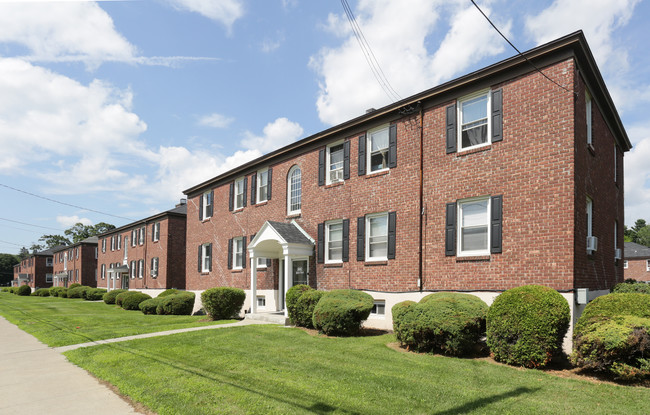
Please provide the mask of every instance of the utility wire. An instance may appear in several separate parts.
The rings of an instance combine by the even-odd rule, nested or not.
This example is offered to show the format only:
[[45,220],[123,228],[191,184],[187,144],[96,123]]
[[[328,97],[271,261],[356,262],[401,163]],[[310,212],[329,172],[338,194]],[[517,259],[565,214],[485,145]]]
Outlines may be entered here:
[[485,18],[490,24],[505,41],[538,72],[542,75],[549,81],[568,92],[569,92],[577,96],[577,93],[558,83],[549,77],[543,72],[531,61],[525,56],[522,53],[496,26],[474,1],[475,0],[470,0],[471,2]]
[[375,78],[389,99],[394,102],[401,99],[401,97],[394,89],[385,75],[370,46],[362,32],[350,7],[346,0],[340,0],[343,7],[354,34],[360,46],[366,60]]
[[22,247],[27,247],[28,245],[29,244],[24,244],[22,245],[11,242],[6,241],[2,240],[0,240],[0,243],[3,243],[12,245]]
[[[37,225],[19,221],[9,219],[0,217],[0,220],[21,224],[36,227],[46,229],[59,231],[63,232],[64,230],[56,228],[49,227]],[[21,228],[17,228],[15,229],[19,229]]]
[[0,186],[22,193],[38,198],[63,205],[96,213],[117,218],[124,219],[130,221],[134,221],[134,219],[124,217],[88,208],[76,205],[58,201],[53,199],[42,196],[35,194],[19,189],[0,183]]

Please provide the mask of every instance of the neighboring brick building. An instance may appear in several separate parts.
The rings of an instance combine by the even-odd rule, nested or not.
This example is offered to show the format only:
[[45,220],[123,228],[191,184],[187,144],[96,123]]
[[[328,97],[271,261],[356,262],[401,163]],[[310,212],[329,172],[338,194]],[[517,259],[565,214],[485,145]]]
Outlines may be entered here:
[[63,246],[53,249],[53,271],[54,273],[53,286],[66,287],[73,283],[78,283],[86,286],[97,287],[97,254],[98,239],[96,235],[85,239],[75,244],[68,246]]
[[14,278],[12,282],[12,286],[28,285],[33,289],[52,287],[53,275],[53,255],[52,250],[48,249],[43,251],[34,253],[24,259],[18,264],[14,266]]
[[640,281],[650,282],[650,248],[633,242],[624,242],[624,269],[625,279],[633,279]]
[[140,291],[152,289],[151,294],[170,288],[185,288],[185,267],[186,205],[184,201],[172,209],[109,231],[98,236],[98,287],[135,289]]
[[[623,154],[632,147],[582,32],[575,33],[331,128],[273,152],[188,189],[187,236],[187,290],[202,290],[217,286],[234,286],[247,290],[246,309],[283,310],[285,290],[301,281],[320,289],[352,288],[367,291],[377,300],[367,326],[392,328],[391,306],[406,299],[417,300],[428,293],[438,291],[470,292],[489,303],[503,290],[527,284],[544,284],[560,291],[570,303],[576,319],[584,305],[574,304],[576,289],[588,288],[590,299],[603,294],[623,279],[623,268],[615,252],[623,244]],[[531,62],[543,71],[553,82],[533,68]]]

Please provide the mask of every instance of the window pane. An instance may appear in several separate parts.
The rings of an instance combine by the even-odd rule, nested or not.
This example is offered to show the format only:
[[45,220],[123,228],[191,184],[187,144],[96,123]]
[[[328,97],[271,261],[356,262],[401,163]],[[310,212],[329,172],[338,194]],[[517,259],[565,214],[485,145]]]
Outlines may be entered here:
[[486,225],[485,227],[467,228],[462,230],[461,239],[461,251],[474,251],[483,250],[487,249],[487,238],[488,230]]
[[369,257],[387,257],[388,240],[387,236],[388,220],[387,214],[382,216],[369,218],[369,235],[368,239]]
[[371,171],[380,170],[387,167],[387,162],[388,150],[380,150],[382,151],[375,152],[371,154],[371,158],[370,163],[371,167]]
[[487,210],[488,200],[480,200],[482,201],[469,202],[461,204],[461,218],[463,227],[474,226],[487,225]]
[[472,146],[482,144],[487,142],[487,120],[483,125],[479,125],[474,127],[468,127],[468,129],[463,129],[462,134],[462,146],[463,148]]
[[291,173],[290,180],[290,211],[297,211],[301,209],[301,171],[298,167]]
[[342,223],[333,223],[328,226],[329,231],[328,238],[328,260],[342,260],[342,227],[343,227]]
[[344,161],[343,150],[343,144],[330,147],[330,163],[329,167],[330,175],[330,181],[337,181],[343,179],[343,165]]
[[258,195],[258,202],[262,201],[266,201],[268,199],[267,195],[268,175],[268,171],[265,171],[258,174],[258,190],[259,188]]
[[485,119],[487,121],[487,94],[485,94],[462,102],[461,107],[461,117],[463,126],[470,123]]
[[379,150],[388,148],[389,144],[389,132],[388,128],[375,132],[371,134],[371,153]]
[[235,242],[234,253],[235,251],[234,266],[237,268],[241,268],[242,266],[243,239],[235,239],[234,244]]

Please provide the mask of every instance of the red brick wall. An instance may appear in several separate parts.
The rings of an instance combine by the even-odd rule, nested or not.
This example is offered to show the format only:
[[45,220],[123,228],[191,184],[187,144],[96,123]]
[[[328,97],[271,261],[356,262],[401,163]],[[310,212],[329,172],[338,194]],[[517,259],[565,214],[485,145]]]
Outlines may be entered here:
[[23,274],[28,274],[30,278],[28,284],[31,288],[44,288],[51,287],[52,283],[46,281],[46,274],[53,272],[53,267],[45,265],[47,256],[37,255],[23,260],[21,261],[18,273],[16,273],[16,268],[14,268],[14,278],[18,278],[18,274]]
[[[97,260],[95,257],[95,249],[97,245],[84,243],[72,246],[62,251],[56,252],[53,259],[53,274],[65,273],[65,260],[60,260],[62,254],[68,253],[67,270],[72,272],[72,278],[68,281],[68,285],[74,283],[78,283],[86,286],[97,287],[97,282],[95,279],[95,270],[97,266]],[[79,253],[77,254],[77,249]]]
[[650,271],[647,270],[647,266],[646,264],[648,259],[628,259],[628,268],[624,270],[625,279],[634,279],[638,281],[650,281]]

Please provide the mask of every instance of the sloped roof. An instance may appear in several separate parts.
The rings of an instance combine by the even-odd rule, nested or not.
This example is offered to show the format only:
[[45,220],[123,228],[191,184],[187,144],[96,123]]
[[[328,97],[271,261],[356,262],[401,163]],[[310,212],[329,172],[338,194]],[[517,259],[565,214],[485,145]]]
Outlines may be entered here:
[[313,242],[306,237],[293,223],[278,222],[272,221],[268,221],[269,225],[271,225],[278,233],[287,243],[296,244],[313,245]]
[[108,235],[121,232],[127,229],[134,227],[142,226],[144,224],[163,217],[168,216],[186,216],[187,212],[187,204],[182,204],[172,209],[162,212],[140,220],[135,221],[117,228],[108,231],[98,235],[98,237],[102,237]]
[[624,253],[625,259],[643,259],[650,258],[650,248],[633,242],[624,242]]

